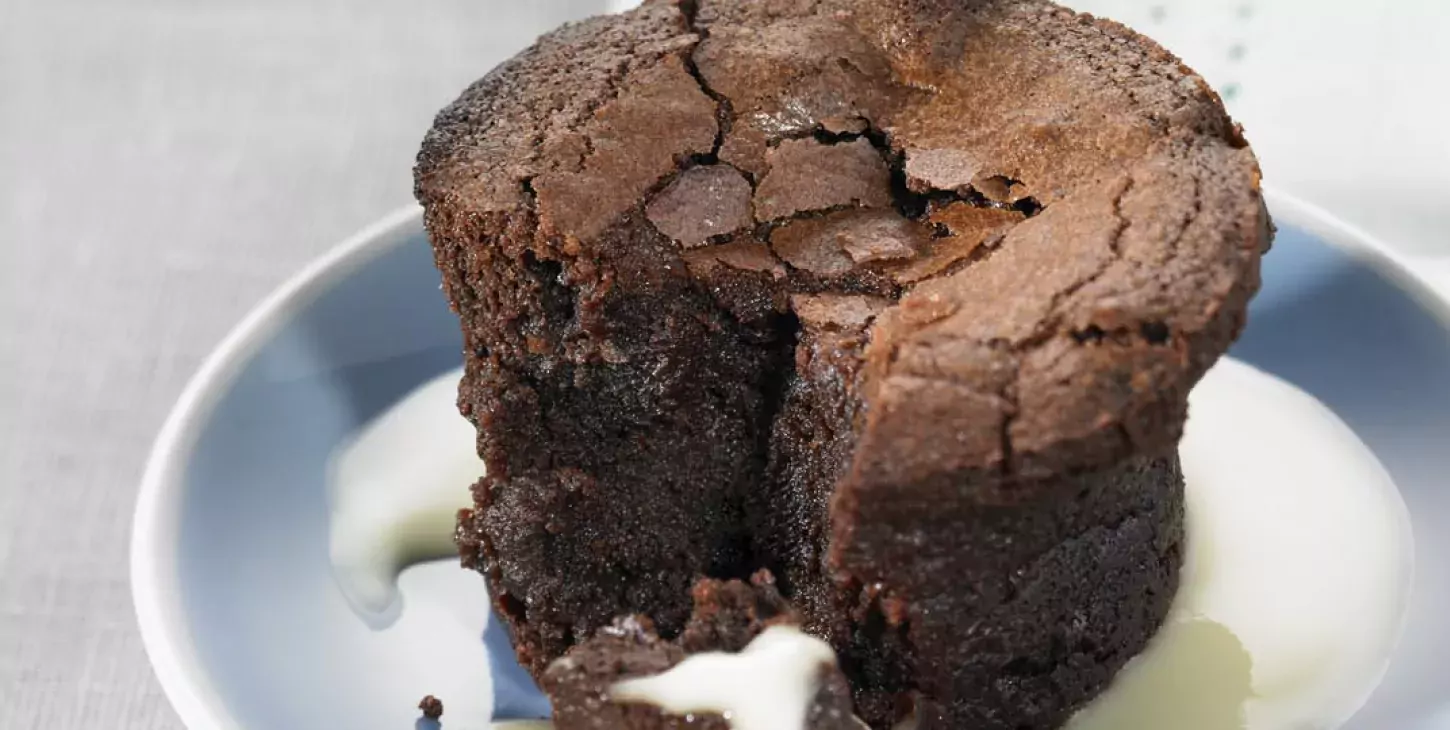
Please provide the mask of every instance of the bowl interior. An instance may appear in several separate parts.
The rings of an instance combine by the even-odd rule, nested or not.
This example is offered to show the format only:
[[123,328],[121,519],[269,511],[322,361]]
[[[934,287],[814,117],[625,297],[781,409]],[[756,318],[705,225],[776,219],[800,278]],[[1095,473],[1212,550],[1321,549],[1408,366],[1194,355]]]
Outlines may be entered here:
[[[251,729],[347,727],[358,730],[413,728],[418,698],[431,692],[474,711],[517,717],[536,715],[546,707],[509,656],[501,631],[489,627],[480,579],[445,563],[404,575],[405,612],[429,627],[408,639],[372,632],[351,612],[329,575],[324,471],[328,456],[349,434],[415,387],[461,362],[458,324],[445,304],[422,227],[413,216],[352,272],[297,298],[276,325],[241,362],[210,408],[199,414],[193,447],[175,454],[183,474],[177,486],[176,588],[183,636],[189,636],[200,677],[161,677],[169,689],[181,682],[205,683],[221,727]],[[1350,728],[1444,728],[1450,686],[1437,661],[1450,651],[1450,575],[1440,557],[1450,554],[1450,490],[1440,489],[1450,466],[1450,336],[1445,323],[1347,241],[1328,242],[1281,218],[1281,233],[1265,265],[1265,287],[1234,355],[1297,384],[1327,403],[1370,445],[1397,481],[1413,515],[1420,567],[1409,627],[1385,683]],[[460,662],[493,667],[492,679],[469,685],[451,669]]]

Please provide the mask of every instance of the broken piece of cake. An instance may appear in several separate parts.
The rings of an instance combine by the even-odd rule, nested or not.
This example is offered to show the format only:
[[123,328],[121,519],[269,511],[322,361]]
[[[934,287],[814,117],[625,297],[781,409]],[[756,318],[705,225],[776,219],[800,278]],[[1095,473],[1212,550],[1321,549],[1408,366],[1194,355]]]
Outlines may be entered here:
[[760,571],[750,582],[701,580],[693,591],[694,611],[683,634],[672,642],[661,638],[648,617],[622,617],[551,664],[542,676],[542,685],[553,701],[555,726],[560,730],[651,730],[683,727],[718,729],[787,726],[819,730],[860,730],[862,724],[853,715],[850,688],[829,645],[798,630],[798,618],[781,598],[768,571]]

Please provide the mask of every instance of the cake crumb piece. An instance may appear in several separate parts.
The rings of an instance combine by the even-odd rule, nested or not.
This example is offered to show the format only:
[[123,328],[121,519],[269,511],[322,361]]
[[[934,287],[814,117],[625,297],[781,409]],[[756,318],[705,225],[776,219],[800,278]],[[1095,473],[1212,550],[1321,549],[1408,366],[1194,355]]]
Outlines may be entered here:
[[425,718],[432,720],[436,720],[442,716],[444,711],[444,706],[441,700],[430,694],[422,698],[418,704],[419,709]]

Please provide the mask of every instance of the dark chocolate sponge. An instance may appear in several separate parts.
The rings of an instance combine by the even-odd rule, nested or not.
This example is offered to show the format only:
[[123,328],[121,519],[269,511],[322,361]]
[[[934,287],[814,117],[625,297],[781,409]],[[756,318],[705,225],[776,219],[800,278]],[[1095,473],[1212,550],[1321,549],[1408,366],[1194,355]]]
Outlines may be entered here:
[[476,425],[488,472],[457,534],[465,561],[485,574],[523,662],[541,677],[550,663],[621,616],[646,614],[666,642],[685,632],[697,578],[733,579],[771,568],[807,628],[836,646],[862,718],[881,729],[913,710],[924,728],[1052,729],[1098,692],[1156,630],[1176,589],[1182,539],[1182,486],[1175,453],[1190,389],[1240,332],[1271,234],[1254,157],[1215,95],[1171,54],[1125,28],[1037,0],[657,0],[632,13],[565,26],[493,71],[441,114],[424,144],[415,178],[447,295],[463,322],[468,362],[459,407]]

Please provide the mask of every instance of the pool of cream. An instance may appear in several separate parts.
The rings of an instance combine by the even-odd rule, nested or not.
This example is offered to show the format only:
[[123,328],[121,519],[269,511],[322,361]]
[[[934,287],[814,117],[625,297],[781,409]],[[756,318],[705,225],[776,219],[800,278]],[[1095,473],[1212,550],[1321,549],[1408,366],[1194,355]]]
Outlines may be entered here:
[[[1404,619],[1414,556],[1407,512],[1395,486],[1368,448],[1327,407],[1294,386],[1242,363],[1226,358],[1206,376],[1190,398],[1190,416],[1180,452],[1186,479],[1188,547],[1182,582],[1169,618],[1150,646],[1118,675],[1110,689],[1071,719],[1066,730],[1328,730],[1345,723],[1379,683]],[[459,373],[452,372],[426,384],[375,420],[333,456],[329,479],[331,556],[338,585],[362,621],[420,646],[478,641],[478,634],[444,637],[434,622],[412,620],[404,602],[428,604],[445,596],[438,591],[410,597],[397,578],[407,565],[455,555],[452,540],[456,511],[472,503],[468,487],[483,473],[471,425],[458,416],[454,404]],[[736,730],[756,730],[743,719],[772,716],[770,708],[726,706],[744,696],[765,696],[748,689],[724,694],[715,709],[736,719]],[[478,671],[434,662],[431,670],[444,674]],[[745,672],[742,676],[771,677],[772,672]]]

